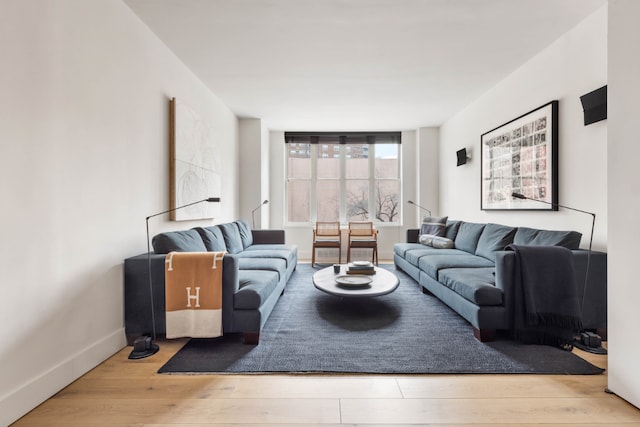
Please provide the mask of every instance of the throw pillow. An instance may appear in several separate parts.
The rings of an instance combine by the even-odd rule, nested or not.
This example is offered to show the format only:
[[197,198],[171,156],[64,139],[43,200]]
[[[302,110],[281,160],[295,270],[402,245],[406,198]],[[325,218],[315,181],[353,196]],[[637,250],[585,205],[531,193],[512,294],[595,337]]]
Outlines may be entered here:
[[234,222],[238,225],[238,227],[244,249],[245,249],[253,244],[253,236],[252,232],[251,227],[247,221],[243,220],[238,220]]
[[419,243],[424,244],[422,245],[430,246],[437,249],[450,249],[454,247],[454,242],[450,239],[444,237],[427,234],[419,235]]
[[446,224],[448,217],[434,217],[424,216],[420,230],[420,235],[424,235],[445,236],[446,228]]
[[232,254],[236,254],[242,252],[244,248],[242,242],[239,230],[235,223],[226,223],[218,225],[224,237],[226,247],[228,252]]
[[172,231],[158,234],[152,238],[152,244],[155,254],[167,254],[174,251],[179,252],[206,252],[207,250],[200,236],[197,231],[190,229],[192,230]]
[[203,241],[205,246],[208,251],[225,251],[227,250],[225,241],[222,233],[218,226],[211,226],[209,227],[196,227],[195,229],[200,235]]

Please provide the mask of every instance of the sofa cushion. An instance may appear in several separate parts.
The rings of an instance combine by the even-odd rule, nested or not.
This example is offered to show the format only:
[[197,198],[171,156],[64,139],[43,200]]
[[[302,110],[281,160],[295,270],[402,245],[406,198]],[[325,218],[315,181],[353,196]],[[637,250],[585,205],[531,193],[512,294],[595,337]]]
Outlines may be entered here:
[[508,245],[512,243],[516,232],[516,228],[506,226],[502,225],[489,223],[484,228],[478,242],[475,254],[483,257],[495,263],[495,252],[503,250]]
[[239,287],[234,296],[234,309],[259,309],[265,301],[271,296],[278,283],[279,276],[277,272],[265,270],[238,270],[238,279]]
[[275,258],[253,258],[243,257],[241,253],[238,259],[238,266],[240,270],[264,270],[277,272],[279,276],[279,280],[284,277],[287,269],[287,262],[285,259]]
[[243,220],[237,220],[235,222],[238,228],[240,235],[243,247],[245,249],[253,244],[253,237],[251,227],[247,221]]
[[495,287],[495,281],[494,268],[453,268],[441,270],[439,274],[440,282],[461,296],[477,305],[501,305],[503,302],[503,294],[501,289]]
[[[282,259],[286,261],[286,265],[288,266],[297,262],[297,248],[293,245],[252,245],[237,256],[240,258],[257,258],[278,259]],[[260,249],[261,246],[265,246],[264,248]]]
[[422,221],[422,222],[419,234],[421,235],[425,235],[445,236],[445,232],[447,217],[435,217],[425,216]]
[[421,247],[417,249],[413,249],[406,251],[404,257],[406,261],[415,266],[419,266],[419,261],[423,256],[444,255],[450,256],[463,255],[468,255],[466,252],[454,249],[438,249],[421,245]]
[[494,263],[482,257],[468,254],[464,254],[462,255],[453,256],[447,255],[431,255],[421,257],[418,263],[418,267],[424,272],[434,279],[439,281],[438,271],[450,268],[468,268],[472,269],[484,267],[493,267]]
[[218,226],[222,232],[225,242],[226,247],[228,252],[232,254],[237,254],[243,251],[243,246],[239,230],[235,223],[227,223],[225,224],[221,224]]
[[166,254],[173,251],[182,252],[206,252],[207,250],[202,239],[197,231],[192,229],[190,230],[174,231],[161,233],[153,237],[152,241],[153,249],[156,254]]
[[535,229],[524,227],[519,227],[516,232],[513,243],[517,245],[548,246],[561,246],[573,250],[579,249],[580,242],[582,235],[581,233],[574,231],[566,231],[544,230]]
[[455,240],[457,234],[462,221],[456,220],[447,220],[446,225],[445,233],[445,237],[452,240]]
[[225,251],[227,250],[224,238],[222,232],[218,226],[212,226],[210,227],[198,227],[194,228],[199,234],[205,246],[208,251]]
[[432,247],[436,249],[450,249],[454,247],[454,243],[452,240],[445,237],[428,234],[423,234],[419,236],[419,242],[423,245]]
[[420,249],[424,249],[424,246],[418,243],[398,243],[394,244],[394,253],[403,258],[405,258],[405,255],[407,251],[411,250]]
[[478,241],[483,230],[486,224],[462,222],[460,225],[454,241],[456,249],[462,250],[471,254],[475,254]]

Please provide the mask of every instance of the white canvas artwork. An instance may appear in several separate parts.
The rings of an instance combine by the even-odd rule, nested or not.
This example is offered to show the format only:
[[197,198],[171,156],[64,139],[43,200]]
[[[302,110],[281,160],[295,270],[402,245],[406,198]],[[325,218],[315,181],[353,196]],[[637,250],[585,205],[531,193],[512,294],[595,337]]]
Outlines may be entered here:
[[[202,117],[195,111],[185,104],[173,98],[170,103],[171,111],[171,205],[172,209],[205,199],[209,197],[220,197],[221,181],[217,141],[213,125]],[[210,203],[204,202],[173,211],[170,219],[178,221],[212,218],[219,216],[220,208],[220,203]]]

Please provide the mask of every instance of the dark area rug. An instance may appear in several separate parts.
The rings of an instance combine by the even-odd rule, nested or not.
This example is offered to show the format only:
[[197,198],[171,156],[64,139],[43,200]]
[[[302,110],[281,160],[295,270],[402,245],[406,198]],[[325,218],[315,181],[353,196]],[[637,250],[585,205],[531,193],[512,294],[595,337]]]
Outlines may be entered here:
[[601,374],[602,370],[572,353],[550,346],[524,345],[502,336],[492,343],[482,343],[474,339],[471,325],[433,296],[422,294],[420,286],[409,276],[389,265],[380,265],[400,277],[400,285],[395,292],[381,297],[356,299],[334,297],[317,290],[311,282],[311,277],[320,267],[313,268],[308,264],[299,264],[290,281],[261,333],[259,346],[243,345],[241,336],[236,333],[213,339],[192,339],[160,369],[159,373],[218,373],[321,372],[348,373],[410,373]]

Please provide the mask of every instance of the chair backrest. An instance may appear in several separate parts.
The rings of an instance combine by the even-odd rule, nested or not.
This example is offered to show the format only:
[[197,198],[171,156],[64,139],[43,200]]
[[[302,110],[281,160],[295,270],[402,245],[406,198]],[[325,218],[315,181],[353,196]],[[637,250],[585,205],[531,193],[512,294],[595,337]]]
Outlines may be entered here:
[[315,233],[316,237],[340,236],[340,222],[316,222]]
[[376,233],[373,227],[373,222],[365,222],[359,221],[357,222],[349,222],[349,236],[354,237],[375,237]]

